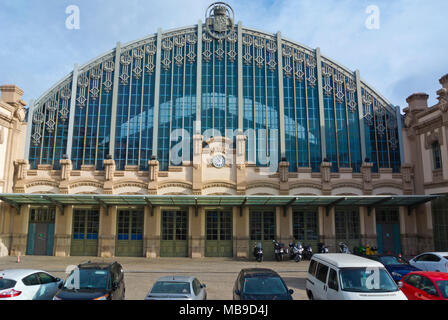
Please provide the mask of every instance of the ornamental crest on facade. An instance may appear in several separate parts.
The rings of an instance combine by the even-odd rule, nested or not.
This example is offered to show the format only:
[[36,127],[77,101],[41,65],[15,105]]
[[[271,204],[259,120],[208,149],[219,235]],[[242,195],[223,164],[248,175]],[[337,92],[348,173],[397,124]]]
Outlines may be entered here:
[[215,2],[207,8],[206,13],[205,28],[208,34],[212,37],[218,40],[222,40],[225,39],[234,32],[234,12],[232,8],[227,4],[223,2]]

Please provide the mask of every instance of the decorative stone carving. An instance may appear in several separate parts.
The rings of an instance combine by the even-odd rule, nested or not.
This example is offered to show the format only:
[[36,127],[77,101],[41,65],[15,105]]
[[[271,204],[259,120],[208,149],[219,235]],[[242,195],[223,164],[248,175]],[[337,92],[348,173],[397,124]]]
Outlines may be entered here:
[[206,15],[205,28],[208,34],[212,37],[220,41],[227,38],[231,34],[234,32],[234,12],[232,8],[227,4],[220,2],[216,2],[209,6],[206,11]]
[[15,112],[15,116],[20,122],[24,122],[25,120],[26,115],[25,110],[23,107],[19,107]]
[[372,171],[373,163],[369,163],[365,162],[362,164],[361,171],[364,183],[369,184],[372,182]]
[[321,167],[320,171],[321,171],[322,182],[325,183],[329,183],[331,178],[331,163],[329,162],[325,162],[325,161],[321,163]]
[[443,134],[441,129],[438,129],[440,130],[430,132],[426,134],[425,135],[425,149],[430,150],[428,149],[432,149],[432,145],[436,142],[438,142],[441,147],[443,144]]
[[16,178],[18,180],[25,180],[27,176],[27,172],[29,163],[28,161],[23,159],[19,159],[14,161],[14,165]]
[[283,182],[288,182],[288,176],[289,162],[283,161],[279,163],[279,164],[280,182],[285,183]]
[[106,159],[105,161],[104,159],[105,173],[105,181],[113,181],[115,170],[115,161],[112,159]]
[[149,172],[149,181],[153,182],[153,181],[157,182],[158,178],[159,168],[159,162],[156,160],[150,160],[149,162],[148,160]]
[[438,105],[440,110],[445,113],[448,109],[448,89],[444,88],[441,89],[437,91],[438,96],[437,98],[439,101]]
[[72,161],[68,159],[62,159],[60,160],[61,170],[61,180],[64,181],[69,180],[72,169]]

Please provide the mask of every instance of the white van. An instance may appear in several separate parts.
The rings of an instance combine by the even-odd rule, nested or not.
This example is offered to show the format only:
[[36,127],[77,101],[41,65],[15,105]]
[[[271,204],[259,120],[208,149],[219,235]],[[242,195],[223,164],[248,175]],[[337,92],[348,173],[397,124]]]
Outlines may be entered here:
[[311,259],[307,276],[306,287],[306,291],[309,299],[324,300],[407,300],[406,296],[402,292],[382,264],[376,261],[350,254],[338,253],[332,254],[315,254]]

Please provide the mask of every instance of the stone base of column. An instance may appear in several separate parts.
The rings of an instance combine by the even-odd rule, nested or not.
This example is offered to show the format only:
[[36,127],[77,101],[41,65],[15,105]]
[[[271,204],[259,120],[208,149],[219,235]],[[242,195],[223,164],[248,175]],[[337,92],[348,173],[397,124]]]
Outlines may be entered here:
[[248,237],[236,237],[234,240],[234,257],[237,258],[242,258],[247,259],[250,257],[249,254],[250,250],[252,250],[252,247],[249,242],[250,242]]
[[15,256],[19,255],[21,256],[26,255],[27,241],[27,234],[13,234],[11,240],[11,249],[10,254],[11,256]]
[[54,238],[55,247],[55,251],[54,255],[58,257],[66,257],[70,255],[71,241],[71,235],[55,235]]
[[156,258],[160,257],[160,236],[152,236],[150,237],[145,237],[145,245],[146,243],[145,256],[147,258]]
[[115,236],[100,236],[99,239],[99,256],[105,258],[111,258],[115,256]]
[[190,244],[191,242],[191,258],[203,258],[205,254],[205,237],[191,237]]

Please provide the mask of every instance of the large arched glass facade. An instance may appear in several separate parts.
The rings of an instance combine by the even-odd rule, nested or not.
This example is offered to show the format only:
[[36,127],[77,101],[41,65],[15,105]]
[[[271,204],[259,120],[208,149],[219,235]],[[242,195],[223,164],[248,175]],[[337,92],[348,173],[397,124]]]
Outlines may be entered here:
[[[282,38],[280,33],[270,34],[236,25],[228,37],[218,40],[206,32],[204,24],[171,31],[162,32],[114,49],[74,71],[37,100],[31,108],[28,158],[32,170],[43,164],[59,170],[59,161],[66,155],[72,160],[74,171],[88,167],[102,171],[104,159],[110,154],[115,161],[117,171],[136,166],[143,171],[148,169],[148,160],[155,156],[159,160],[160,170],[167,171],[170,166],[187,165],[192,159],[192,137],[198,130],[206,139],[219,135],[227,137],[232,141],[240,131],[246,136],[246,162],[262,167],[286,158],[291,172],[298,172],[302,167],[317,173],[324,158],[331,162],[333,173],[343,168],[350,168],[357,173],[366,157],[374,164],[373,171],[377,172],[381,168],[390,168],[395,172],[400,171],[399,124],[401,118],[397,109],[359,78],[359,73],[353,72],[321,55],[319,50],[314,50]],[[183,148],[173,148],[181,142]]]

